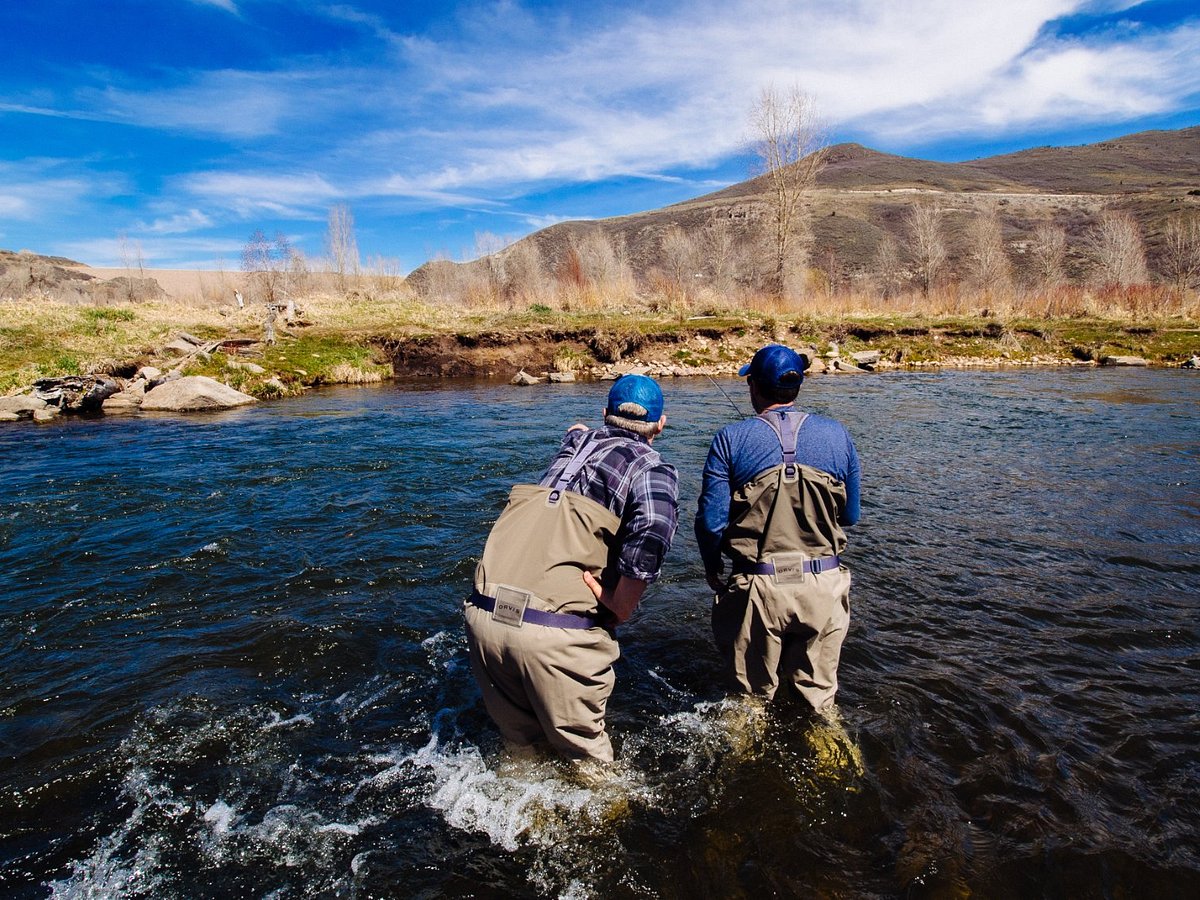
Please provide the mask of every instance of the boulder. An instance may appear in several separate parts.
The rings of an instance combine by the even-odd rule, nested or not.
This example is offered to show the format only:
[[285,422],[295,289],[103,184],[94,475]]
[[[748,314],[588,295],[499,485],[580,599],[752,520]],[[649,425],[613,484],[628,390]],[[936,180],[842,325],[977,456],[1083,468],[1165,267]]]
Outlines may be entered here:
[[170,342],[162,348],[163,352],[177,356],[189,356],[197,352],[200,348],[190,342],[180,338]]
[[143,399],[143,392],[131,391],[124,391],[115,394],[105,399],[102,405],[102,409],[105,414],[118,414],[136,412],[141,406]]
[[882,355],[881,351],[877,350],[869,350],[865,351],[859,351],[850,355],[855,364],[861,367],[869,369],[875,366],[880,362]]
[[33,422],[47,422],[53,420],[60,414],[60,410],[56,407],[47,407],[43,409],[34,410],[32,416]]
[[840,374],[867,374],[868,370],[854,365],[841,359],[833,360],[830,368],[832,372]]
[[1120,366],[1143,367],[1148,366],[1148,362],[1144,358],[1136,356],[1123,355],[1121,356],[1106,356],[1101,358],[1100,363],[1101,366]]
[[16,395],[8,397],[0,397],[0,412],[13,414],[17,418],[31,418],[34,412],[46,408],[47,404],[43,399],[29,395]]
[[1194,369],[1200,369],[1200,356],[1193,356],[1181,364],[1181,368]]
[[824,374],[828,369],[827,363],[818,356],[809,357],[809,362],[804,373],[807,375]]
[[147,392],[141,404],[142,410],[157,410],[181,412],[232,408],[256,402],[255,398],[205,376],[186,376],[156,386]]
[[261,375],[267,373],[264,367],[252,362],[245,362],[234,360],[226,360],[227,367],[244,371],[257,375]]
[[571,383],[576,381],[575,376],[573,372],[552,372],[548,374],[550,383]]
[[510,384],[522,386],[528,386],[541,383],[542,379],[527,373],[522,369],[511,379]]
[[139,369],[135,375],[135,379],[139,379],[148,382],[152,382],[161,377],[162,373],[160,369],[152,366],[144,366]]

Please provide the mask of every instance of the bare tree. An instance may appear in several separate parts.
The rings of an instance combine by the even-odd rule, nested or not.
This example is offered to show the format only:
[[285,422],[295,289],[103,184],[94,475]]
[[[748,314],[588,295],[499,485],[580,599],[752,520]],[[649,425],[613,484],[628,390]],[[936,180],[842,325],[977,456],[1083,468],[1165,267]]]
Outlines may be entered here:
[[1088,233],[1087,249],[1096,267],[1097,278],[1103,283],[1125,287],[1146,282],[1148,278],[1143,241],[1140,228],[1132,216],[1125,212],[1106,208],[1101,214],[1097,222]]
[[661,263],[664,274],[683,300],[690,295],[692,283],[699,265],[699,253],[694,240],[686,231],[677,225],[672,225],[663,235],[661,247]]
[[[140,241],[135,240],[131,241],[126,234],[122,233],[118,236],[119,249],[122,265],[126,272],[126,283],[127,299],[132,302],[140,300],[145,279],[144,257]],[[136,277],[134,273],[135,267],[137,271]]]
[[886,301],[899,293],[904,277],[904,272],[899,243],[889,231],[884,233],[877,246],[873,262],[873,273],[878,289]]
[[581,239],[572,241],[572,248],[577,255],[585,284],[590,285],[598,294],[606,299],[625,299],[634,293],[635,278],[627,257],[627,248],[622,238],[611,239],[598,227],[587,232]]
[[346,292],[348,277],[359,275],[360,263],[354,228],[354,221],[348,207],[343,203],[330,207],[326,240],[326,247],[333,270],[337,278],[337,284],[340,291]]
[[242,249],[242,270],[246,275],[247,289],[254,292],[261,301],[271,305],[278,304],[283,298],[288,288],[290,270],[295,263],[295,254],[287,237],[278,231],[273,239],[268,239],[260,228],[253,233]]
[[526,303],[537,302],[547,298],[549,290],[540,249],[533,240],[527,239],[515,243],[504,251],[504,293],[510,302],[518,301]]
[[948,257],[946,245],[941,226],[942,211],[938,206],[919,204],[911,209],[907,217],[907,222],[910,238],[910,252],[920,280],[923,294],[927,297],[935,285]]
[[1010,291],[1012,284],[1012,269],[1006,252],[1001,223],[994,209],[989,207],[974,219],[969,230],[969,236],[972,247],[973,280],[978,290],[985,293],[1000,294]]
[[1180,214],[1169,219],[1165,230],[1162,255],[1162,272],[1170,280],[1181,299],[1188,290],[1200,287],[1200,219],[1194,216],[1185,220]]
[[1029,246],[1030,262],[1030,269],[1039,286],[1046,288],[1058,285],[1064,279],[1064,263],[1066,254],[1067,242],[1065,231],[1061,227],[1048,223],[1041,223],[1036,228],[1033,240]]
[[700,234],[700,252],[706,261],[711,284],[716,291],[725,292],[731,288],[737,275],[738,261],[737,237],[735,233],[733,222],[728,215],[714,213],[705,225]]
[[768,278],[768,289],[777,296],[783,297],[796,272],[802,273],[806,264],[810,229],[803,201],[825,163],[826,138],[813,98],[795,85],[781,93],[772,86],[763,89],[751,112],[751,123],[755,136],[755,148],[767,181],[767,199],[771,215],[768,223],[772,253]]

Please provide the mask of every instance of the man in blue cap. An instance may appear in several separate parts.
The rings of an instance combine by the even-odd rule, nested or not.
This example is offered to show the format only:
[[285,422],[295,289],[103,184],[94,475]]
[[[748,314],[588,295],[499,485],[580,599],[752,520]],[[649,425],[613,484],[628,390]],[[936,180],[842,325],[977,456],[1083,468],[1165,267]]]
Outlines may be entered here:
[[859,461],[851,437],[842,425],[831,419],[798,411],[793,404],[803,379],[806,359],[784,345],[772,344],[761,348],[739,374],[748,378],[749,395],[756,415],[723,428],[713,439],[705,466],[695,528],[709,586],[716,592],[712,613],[712,630],[724,662],[731,689],[768,700],[774,697],[782,676],[815,711],[832,709],[837,688],[837,665],[849,621],[850,574],[840,557],[847,543],[843,528],[859,520]]
[[625,375],[611,386],[601,428],[572,425],[540,483],[514,485],[504,510],[492,529],[474,577],[474,590],[465,607],[469,657],[487,709],[507,745],[514,749],[546,744],[568,758],[613,761],[613,750],[605,728],[606,703],[615,683],[613,665],[620,653],[613,629],[632,615],[647,585],[656,580],[677,525],[677,474],[650,446],[666,425],[662,393],[656,381],[642,375]]

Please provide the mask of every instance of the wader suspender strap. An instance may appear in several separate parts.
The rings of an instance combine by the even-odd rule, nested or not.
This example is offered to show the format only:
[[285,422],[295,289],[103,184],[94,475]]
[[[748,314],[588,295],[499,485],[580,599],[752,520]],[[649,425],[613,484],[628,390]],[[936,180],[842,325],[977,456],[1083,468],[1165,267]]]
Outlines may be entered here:
[[554,506],[558,504],[563,492],[589,459],[599,449],[599,443],[596,439],[596,435],[594,431],[582,441],[571,459],[553,484],[546,500],[546,506]]
[[783,477],[785,482],[795,482],[798,478],[798,469],[796,465],[796,451],[799,430],[809,414],[800,412],[792,416],[780,411],[771,411],[757,416],[771,427],[781,445],[785,467]]
[[[780,554],[777,560],[765,562],[733,562],[733,572],[738,573],[774,576],[778,583],[792,583],[804,573],[818,574],[839,567],[841,557],[835,556],[817,559],[797,559],[795,554]],[[799,477],[799,469],[796,463],[796,451],[799,429],[809,414],[801,412],[792,415],[779,411],[771,411],[757,416],[771,427],[780,442],[784,461],[783,482],[796,482]]]

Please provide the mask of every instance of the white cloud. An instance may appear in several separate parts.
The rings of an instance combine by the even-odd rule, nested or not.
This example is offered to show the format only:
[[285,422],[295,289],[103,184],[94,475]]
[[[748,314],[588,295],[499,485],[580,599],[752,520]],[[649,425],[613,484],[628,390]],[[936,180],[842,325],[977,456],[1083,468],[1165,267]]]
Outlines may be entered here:
[[282,175],[247,173],[210,172],[190,175],[180,181],[185,192],[234,211],[245,219],[263,213],[300,218],[323,217],[325,207],[343,197],[343,193],[331,185],[323,176],[313,173]]
[[29,217],[30,209],[28,201],[23,197],[12,195],[0,194],[0,216],[23,219]]
[[[236,267],[240,258],[244,243],[232,239],[216,238],[148,238],[135,241],[143,263],[148,267],[196,269],[215,269],[221,267],[223,261]],[[57,251],[71,258],[88,260],[89,264],[100,267],[121,267],[123,256],[128,256],[128,244],[124,247],[120,238],[113,237],[65,242],[57,247]]]
[[157,234],[176,234],[210,227],[213,223],[211,218],[197,209],[191,209],[185,212],[159,218],[148,224],[138,223],[137,230]]
[[902,107],[882,112],[873,124],[878,134],[901,138],[919,134],[925,139],[968,133],[991,134],[1034,131],[1039,128],[1136,120],[1149,115],[1168,113],[1195,104],[1200,96],[1200,69],[1190,62],[1200,55],[1200,27],[1186,26],[1169,33],[1132,33],[1129,39],[1085,42],[1078,39],[1058,39],[1038,46],[1014,60],[1008,68],[972,90],[947,95],[940,107],[917,109]]
[[237,16],[238,10],[234,0],[191,0],[194,4],[201,5],[213,6]]

